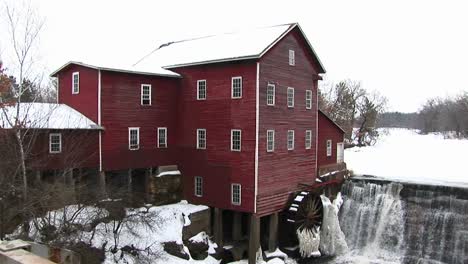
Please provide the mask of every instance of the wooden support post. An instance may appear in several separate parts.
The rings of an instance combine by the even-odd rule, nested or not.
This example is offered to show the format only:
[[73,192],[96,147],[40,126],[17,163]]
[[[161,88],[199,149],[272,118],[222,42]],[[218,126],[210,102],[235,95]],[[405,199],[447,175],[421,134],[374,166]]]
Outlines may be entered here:
[[269,244],[268,242],[269,251],[271,252],[275,251],[277,247],[278,229],[278,213],[273,213],[275,214],[270,215],[269,230]]
[[38,170],[37,172],[36,170],[35,178],[36,184],[39,184],[37,185],[41,184],[42,180],[42,172]]
[[129,194],[132,192],[132,169],[130,169],[132,168],[128,169],[127,180],[127,190]]
[[233,235],[233,239],[234,241],[238,241],[242,240],[242,213],[240,212],[233,212],[233,230],[232,228]]
[[252,214],[250,218],[250,224],[249,241],[248,262],[248,264],[256,264],[257,256],[257,252],[260,246],[260,219],[257,215]]
[[107,198],[106,183],[106,175],[105,171],[100,171],[99,174],[99,180],[100,194],[102,198]]
[[145,196],[146,202],[150,203],[153,201],[152,188],[151,183],[152,185],[152,168],[149,168],[145,170]]
[[213,230],[215,242],[218,246],[218,247],[222,248],[223,246],[223,218],[222,216],[223,210],[219,208],[214,208],[214,226]]

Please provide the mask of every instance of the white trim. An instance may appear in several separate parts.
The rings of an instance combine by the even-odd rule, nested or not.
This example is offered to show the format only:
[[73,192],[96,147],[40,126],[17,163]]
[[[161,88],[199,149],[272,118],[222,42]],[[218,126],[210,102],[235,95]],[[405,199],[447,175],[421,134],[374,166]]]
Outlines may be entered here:
[[[242,200],[242,185],[238,183],[232,183],[231,186],[231,204],[239,206],[240,204],[241,206]],[[239,186],[239,202],[235,202],[234,199],[234,186]]]
[[[166,148],[168,147],[167,140],[168,135],[167,132],[167,127],[158,127],[157,132],[157,147],[160,148]],[[160,146],[160,131],[164,131],[164,146]]]
[[289,59],[289,65],[291,66],[295,66],[295,51],[291,49],[289,49],[288,57]]
[[[138,150],[140,147],[140,138],[139,127],[129,127],[128,130],[128,146],[129,150]],[[137,131],[137,143],[136,148],[132,148],[131,145],[131,131]]]
[[[267,89],[266,94],[267,96],[266,100],[267,98],[267,105],[269,106],[273,106],[275,105],[276,89],[276,85],[273,83],[268,83],[267,85]],[[271,105],[268,100],[269,99],[268,96],[268,91],[269,87],[273,87],[273,101]]]
[[[231,129],[231,151],[241,152],[239,151],[241,151],[242,141],[242,133],[241,129]],[[235,132],[239,132],[239,149],[233,149],[233,133]]]
[[255,165],[254,174],[255,180],[254,185],[255,183],[254,194],[254,213],[258,212],[257,211],[257,206],[258,186],[258,179],[259,157],[259,126],[260,110],[259,112],[260,104],[259,96],[260,92],[259,90],[260,84],[260,64],[261,63],[257,62],[256,79],[256,107],[255,136]]
[[[292,87],[287,87],[287,107],[290,108],[294,108],[295,102],[295,89]],[[292,105],[289,104],[289,91],[292,91]]]
[[[288,130],[287,133],[287,150],[294,150],[295,144],[295,131],[293,130]],[[291,131],[292,133],[292,145],[290,148],[289,141],[289,136]]]
[[[102,120],[101,111],[101,106],[102,108],[101,101],[101,86],[102,88],[101,81],[101,70],[98,70],[98,125],[101,126],[101,118]],[[102,171],[103,168],[102,163],[102,132],[100,129],[99,134],[99,171]]]
[[[150,84],[141,84],[140,103],[143,106],[151,106],[152,104],[152,85]],[[144,100],[143,96],[144,94],[143,92],[145,87],[148,87],[149,89],[149,104],[143,104],[143,98]]]
[[[197,85],[196,90],[197,96],[197,100],[206,100],[207,96],[207,83],[206,79],[202,79],[204,80],[197,80]],[[204,98],[200,98],[199,90],[199,86],[201,82],[204,82],[205,86],[205,96]]]
[[[267,130],[267,138],[266,136],[267,147],[266,145],[267,152],[274,152],[275,148],[275,130]],[[271,131],[272,135],[272,149],[267,148],[269,147],[269,139],[268,135]]]
[[[242,76],[236,76],[231,78],[231,99],[240,99],[242,98],[243,82]],[[240,96],[234,96],[234,80],[240,79]]]
[[[49,136],[49,152],[50,154],[54,154],[61,153],[62,151],[62,140],[61,133],[50,133]],[[52,150],[52,137],[56,137],[54,136],[58,136],[59,142],[59,150],[56,151]]]
[[316,167],[315,175],[317,178],[318,170],[318,140],[318,134],[319,130],[318,125],[319,112],[318,107],[318,81],[317,79],[317,84],[315,87],[315,81],[311,82],[313,83],[313,90],[315,89],[317,90],[316,103],[314,110],[316,116],[315,133],[313,133],[313,136],[315,136],[315,142],[316,146],[315,151],[315,169]]
[[[312,90],[306,90],[306,97],[305,99],[306,109],[312,109],[312,106],[313,94]],[[310,102],[310,106],[308,106],[308,102]],[[310,95],[310,99],[309,100],[308,95]]]
[[[197,197],[202,197],[203,195],[203,178],[200,176],[195,176],[194,179],[194,195]],[[200,194],[197,194],[197,179],[200,179]]]
[[[199,149],[206,149],[207,143],[207,136],[206,129],[197,129],[196,132],[196,148]],[[200,132],[203,131],[205,136],[205,139],[204,137],[205,142],[204,147],[200,147],[200,140],[199,142],[200,138],[199,136],[200,136],[199,132]]]
[[[306,130],[305,133],[305,149],[311,149],[312,143],[312,130]],[[310,141],[309,143],[309,147],[307,144],[307,138],[308,134],[310,134],[309,141]]]
[[326,151],[327,157],[331,157],[332,155],[332,145],[333,147],[332,143],[333,144],[331,139],[330,139],[326,141]]
[[57,85],[56,100],[57,105],[59,102],[60,84],[60,76],[58,76],[56,77],[57,81]]
[[[79,72],[73,72],[72,75],[72,94],[79,94],[80,90],[80,76]],[[75,76],[79,77],[78,78],[77,85],[77,91],[75,91]]]

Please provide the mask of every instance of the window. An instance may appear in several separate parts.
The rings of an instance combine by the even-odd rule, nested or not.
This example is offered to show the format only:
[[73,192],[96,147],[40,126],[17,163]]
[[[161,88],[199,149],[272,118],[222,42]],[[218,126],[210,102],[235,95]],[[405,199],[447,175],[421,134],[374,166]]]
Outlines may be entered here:
[[195,196],[200,197],[204,196],[203,195],[203,178],[198,176],[196,176],[194,180],[195,180],[194,187],[194,192]]
[[289,64],[290,66],[294,66],[295,64],[295,51],[293,50],[289,50]]
[[326,146],[327,156],[332,156],[332,140],[327,140],[326,142]]
[[341,163],[344,162],[344,143],[337,143],[337,163]]
[[268,84],[267,89],[267,105],[273,106],[274,104],[275,106],[275,84]]
[[242,77],[232,77],[232,97],[233,99],[237,99],[242,97]]
[[166,148],[167,146],[167,128],[163,127],[162,128],[158,128],[158,148]]
[[288,87],[287,90],[287,106],[291,108],[294,107],[294,88],[290,87]]
[[240,205],[241,203],[241,185],[239,184],[232,184],[231,187],[231,201],[233,205]]
[[62,148],[61,141],[61,134],[59,133],[51,133],[49,136],[49,153],[61,153]]
[[307,149],[311,149],[312,139],[312,131],[310,130],[306,130],[305,137],[305,148]]
[[312,109],[312,90],[306,90],[306,109]]
[[273,152],[274,150],[275,131],[273,130],[267,130],[267,152]]
[[141,105],[151,105],[151,85],[149,84],[142,84],[141,87]]
[[79,72],[73,72],[72,77],[72,94],[78,94],[79,92]]
[[197,129],[197,149],[206,149],[206,129]]
[[139,149],[139,128],[129,128],[129,149],[131,150],[135,150]]
[[231,130],[231,151],[241,151],[241,130],[238,130],[235,129]]
[[294,148],[294,130],[288,130],[287,137],[287,149],[289,150],[293,150]]
[[206,80],[198,80],[197,83],[197,100],[206,100],[207,92],[207,85]]

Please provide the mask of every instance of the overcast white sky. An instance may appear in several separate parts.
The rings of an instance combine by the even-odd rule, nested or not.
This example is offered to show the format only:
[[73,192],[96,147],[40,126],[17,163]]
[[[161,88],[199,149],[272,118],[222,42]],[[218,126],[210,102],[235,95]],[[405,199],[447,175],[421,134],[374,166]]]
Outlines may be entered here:
[[[69,60],[77,60],[90,63],[96,62],[125,63],[131,64],[154,48],[155,43],[194,36],[234,31],[242,28],[299,22],[317,52],[327,71],[325,79],[335,81],[347,78],[361,80],[365,88],[378,90],[389,99],[390,110],[409,112],[418,110],[421,103],[429,97],[452,95],[468,89],[467,68],[468,58],[468,1],[395,0],[387,1],[370,0],[366,1],[309,1],[256,1],[252,0],[222,1],[128,1],[110,0],[106,1],[88,0],[73,1],[57,0],[31,0],[46,21],[39,48],[41,62],[48,74]],[[5,64],[10,60],[8,43],[2,31],[0,47]],[[18,1],[5,0],[19,5]]]

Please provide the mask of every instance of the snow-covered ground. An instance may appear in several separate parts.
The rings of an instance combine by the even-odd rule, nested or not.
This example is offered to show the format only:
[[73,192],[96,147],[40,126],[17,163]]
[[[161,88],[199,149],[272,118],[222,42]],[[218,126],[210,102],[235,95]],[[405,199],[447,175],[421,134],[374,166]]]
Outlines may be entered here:
[[349,169],[353,171],[356,175],[370,175],[388,179],[409,182],[418,182],[427,184],[448,185],[452,185],[457,186],[461,185],[468,186],[468,175],[466,167],[468,163],[468,158],[466,154],[468,150],[468,140],[458,139],[444,139],[444,136],[440,134],[432,134],[424,135],[418,134],[417,130],[392,128],[384,130],[386,131],[374,146],[358,148],[345,149],[345,161]]

